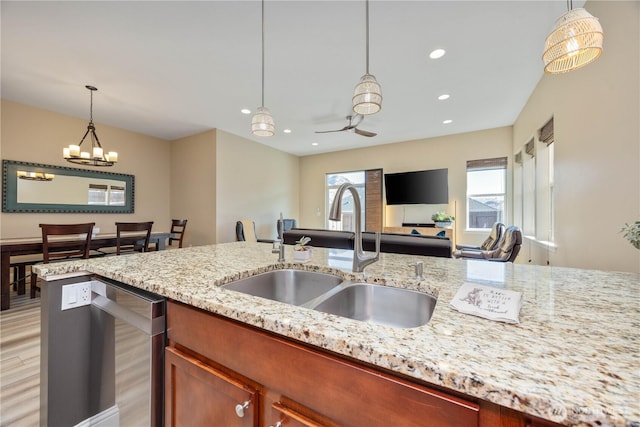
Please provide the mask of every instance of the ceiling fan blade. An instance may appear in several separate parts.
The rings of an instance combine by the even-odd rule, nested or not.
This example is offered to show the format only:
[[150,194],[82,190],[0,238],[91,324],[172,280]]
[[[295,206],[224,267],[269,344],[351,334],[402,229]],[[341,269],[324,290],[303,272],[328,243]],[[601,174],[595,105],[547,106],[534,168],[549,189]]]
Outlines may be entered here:
[[320,131],[315,131],[315,133],[324,133],[339,132],[346,131],[350,129],[348,126],[341,129],[334,130]]
[[373,137],[377,135],[378,134],[373,132],[357,129],[359,128],[354,128],[355,133],[366,137]]

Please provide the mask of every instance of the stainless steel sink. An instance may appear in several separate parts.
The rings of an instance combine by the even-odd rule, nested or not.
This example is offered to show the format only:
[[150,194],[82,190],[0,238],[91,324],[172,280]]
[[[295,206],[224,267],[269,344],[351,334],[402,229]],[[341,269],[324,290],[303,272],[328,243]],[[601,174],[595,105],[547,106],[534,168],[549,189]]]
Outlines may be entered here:
[[357,320],[401,328],[411,328],[421,326],[427,323],[430,319],[434,310],[437,299],[425,293],[404,289],[364,283],[353,283],[346,286],[329,297],[311,307],[315,310]]
[[342,282],[342,278],[330,274],[289,269],[276,270],[232,282],[223,286],[224,288],[268,299],[295,305],[300,305],[328,292]]

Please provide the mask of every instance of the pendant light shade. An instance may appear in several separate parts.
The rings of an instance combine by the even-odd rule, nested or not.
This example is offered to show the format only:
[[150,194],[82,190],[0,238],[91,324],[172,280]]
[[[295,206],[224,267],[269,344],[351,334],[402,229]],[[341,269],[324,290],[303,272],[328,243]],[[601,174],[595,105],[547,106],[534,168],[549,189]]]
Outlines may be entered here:
[[568,11],[557,20],[551,33],[546,39],[543,59],[545,66],[545,72],[555,74],[569,72],[582,67],[594,61],[601,55],[603,46],[603,30],[598,20],[583,8],[577,8]]
[[275,126],[273,118],[270,112],[267,108],[263,107],[258,107],[256,112],[252,119],[251,130],[253,135],[263,137],[272,137],[275,133]]
[[374,75],[366,74],[361,77],[360,81],[355,87],[353,99],[353,111],[358,114],[365,115],[374,114],[381,110],[382,98],[380,85]]
[[273,118],[269,110],[264,107],[264,51],[264,0],[262,0],[262,67],[261,74],[262,72],[261,106],[257,108],[256,112],[252,119],[251,127],[251,131],[254,136],[263,137],[272,137],[275,133],[275,126]]
[[366,72],[361,78],[355,88],[352,100],[352,107],[354,112],[358,114],[365,115],[375,114],[381,110],[382,102],[381,87],[374,76],[369,73],[369,0],[366,0]]

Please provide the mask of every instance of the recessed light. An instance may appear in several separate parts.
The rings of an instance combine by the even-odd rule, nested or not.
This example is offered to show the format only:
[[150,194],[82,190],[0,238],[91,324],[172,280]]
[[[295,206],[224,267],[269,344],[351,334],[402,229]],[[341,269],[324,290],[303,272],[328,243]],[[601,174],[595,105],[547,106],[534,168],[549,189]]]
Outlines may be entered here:
[[449,119],[445,120],[444,119],[443,124],[449,124],[453,122],[453,120]]
[[247,114],[251,114],[251,110],[244,108],[242,110],[241,108],[241,113],[244,114],[249,115]]
[[310,145],[314,146],[318,146],[320,144],[316,142],[314,142]]
[[438,95],[438,100],[445,100],[450,98],[450,95],[448,94],[443,94],[439,96]]
[[436,59],[440,58],[444,56],[446,52],[444,49],[434,49],[429,55],[430,58],[432,59]]
[[290,129],[284,129],[283,132],[287,134],[291,133],[293,131]]

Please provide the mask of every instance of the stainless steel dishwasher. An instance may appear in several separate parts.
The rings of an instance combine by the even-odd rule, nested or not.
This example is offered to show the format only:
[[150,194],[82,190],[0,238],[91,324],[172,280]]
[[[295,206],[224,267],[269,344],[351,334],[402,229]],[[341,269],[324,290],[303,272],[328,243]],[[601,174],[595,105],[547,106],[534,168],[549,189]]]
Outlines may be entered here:
[[[165,319],[166,305],[163,297],[104,278],[85,277],[72,280],[53,281],[43,288],[43,311],[41,403],[41,425],[98,426],[110,427],[149,426],[163,426],[163,375],[166,320]],[[90,288],[91,294],[83,300],[86,304],[68,309],[64,305],[70,294],[70,288],[73,292],[73,301],[79,301],[78,296]]]

